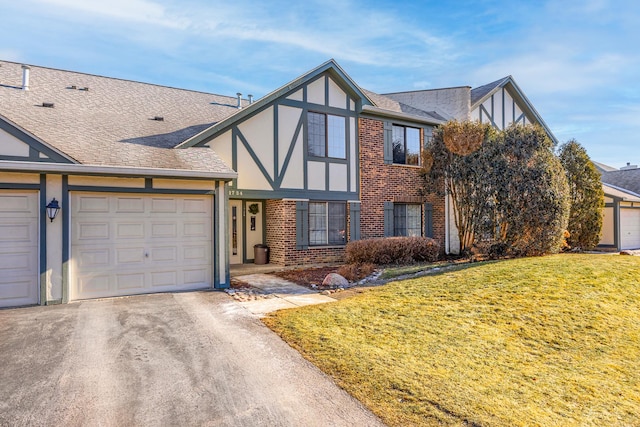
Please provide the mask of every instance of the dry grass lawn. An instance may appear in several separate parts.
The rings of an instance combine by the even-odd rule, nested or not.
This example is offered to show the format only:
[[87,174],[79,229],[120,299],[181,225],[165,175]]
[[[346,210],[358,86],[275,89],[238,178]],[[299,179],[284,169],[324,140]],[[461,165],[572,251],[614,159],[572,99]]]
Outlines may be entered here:
[[264,320],[268,325],[390,425],[563,426],[623,426],[640,425],[640,257],[607,255],[567,255],[561,255],[487,263],[412,280],[392,283],[335,303],[281,311]]

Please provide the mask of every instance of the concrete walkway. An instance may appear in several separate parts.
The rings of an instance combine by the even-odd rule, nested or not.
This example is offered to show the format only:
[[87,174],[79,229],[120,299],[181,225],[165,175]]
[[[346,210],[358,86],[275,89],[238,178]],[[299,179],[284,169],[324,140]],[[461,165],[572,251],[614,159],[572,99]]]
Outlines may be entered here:
[[[259,289],[264,297],[259,298],[247,301],[238,301],[238,303],[252,313],[261,317],[271,312],[283,309],[294,308],[309,305],[333,302],[337,301],[335,299],[318,293],[296,284],[276,276],[265,274],[248,274],[250,275],[237,276],[234,278]],[[236,289],[228,292],[232,294],[243,292]]]

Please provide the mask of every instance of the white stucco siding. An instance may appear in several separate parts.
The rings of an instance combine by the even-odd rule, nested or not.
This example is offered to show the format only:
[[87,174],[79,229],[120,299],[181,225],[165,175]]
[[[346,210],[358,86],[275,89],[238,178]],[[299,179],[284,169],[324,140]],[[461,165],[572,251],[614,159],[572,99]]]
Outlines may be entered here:
[[129,178],[107,177],[70,175],[68,179],[68,184],[71,185],[94,186],[116,187],[137,188],[145,188],[145,178]]
[[[249,153],[242,143],[237,144],[238,184],[238,189],[267,190],[273,190],[272,186],[262,173]],[[267,169],[270,165],[266,165]]]
[[0,129],[0,155],[8,156],[29,157],[29,145],[23,142],[4,131]]
[[[247,120],[238,126],[239,129],[247,141],[249,145],[272,180],[274,176],[274,124],[273,115],[274,107],[272,106]],[[238,140],[238,148],[242,145]]]
[[286,189],[304,189],[304,170],[303,147],[303,135],[301,131],[296,141],[290,161],[286,170],[281,172],[285,174],[281,183],[281,188]]
[[[278,167],[280,171],[282,171],[286,157],[291,145],[303,111],[301,108],[297,108],[285,106],[278,106]],[[302,160],[296,158],[296,162],[301,166]],[[301,131],[299,135],[303,135]]]
[[334,163],[329,165],[329,191],[347,191],[347,166],[344,164],[336,164]]
[[307,101],[314,104],[325,105],[325,77],[320,77],[320,78],[311,83],[307,87]]
[[600,245],[615,245],[614,216],[614,207],[605,207],[603,211],[603,222],[601,234]]
[[232,132],[229,130],[206,144],[208,146],[214,150],[225,164],[229,166],[233,166],[232,159]]
[[303,101],[303,89],[300,89],[290,95],[285,99],[288,99],[298,101]]
[[321,162],[307,161],[308,183],[307,188],[310,190],[318,190],[325,191],[326,189],[325,163]]
[[328,102],[329,106],[345,109],[347,105],[347,94],[330,78],[328,78],[328,91],[329,97]]

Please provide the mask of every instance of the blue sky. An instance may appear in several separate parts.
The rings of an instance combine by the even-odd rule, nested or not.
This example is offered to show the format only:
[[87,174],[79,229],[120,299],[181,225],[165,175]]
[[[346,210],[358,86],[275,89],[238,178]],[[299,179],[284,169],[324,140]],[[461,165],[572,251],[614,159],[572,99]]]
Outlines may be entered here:
[[1,59],[234,96],[236,91],[260,97],[333,57],[360,86],[378,93],[467,85],[475,87],[511,74],[560,141],[575,138],[586,147],[592,159],[617,167],[640,163],[640,4],[637,0],[473,1],[419,1],[333,0],[315,1],[119,0],[0,0],[0,55]]

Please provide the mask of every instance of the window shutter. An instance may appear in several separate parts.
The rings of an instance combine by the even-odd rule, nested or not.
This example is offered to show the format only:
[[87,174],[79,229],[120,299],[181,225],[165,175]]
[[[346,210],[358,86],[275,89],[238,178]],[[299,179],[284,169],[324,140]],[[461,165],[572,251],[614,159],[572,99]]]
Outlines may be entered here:
[[394,206],[393,202],[384,202],[384,237],[390,237],[394,235]]
[[424,208],[424,219],[425,233],[425,237],[433,238],[433,208],[431,203],[425,203]]
[[384,121],[384,164],[393,164],[393,140],[392,127],[392,123],[388,121]]
[[425,127],[424,130],[424,145],[425,145],[429,142],[433,135],[433,128],[431,127]]
[[349,202],[350,227],[350,241],[360,240],[360,210],[361,204],[358,202]]
[[308,235],[309,237],[308,222],[308,201],[296,201],[296,249],[302,250],[303,249],[307,249],[309,244]]

